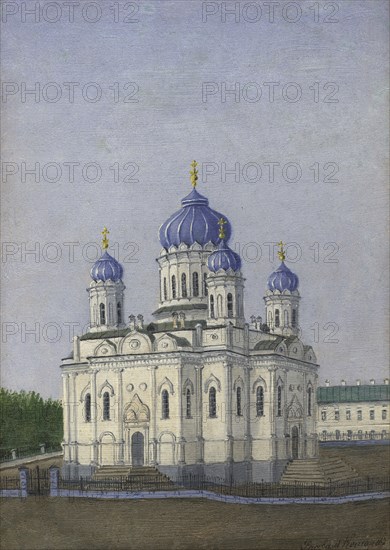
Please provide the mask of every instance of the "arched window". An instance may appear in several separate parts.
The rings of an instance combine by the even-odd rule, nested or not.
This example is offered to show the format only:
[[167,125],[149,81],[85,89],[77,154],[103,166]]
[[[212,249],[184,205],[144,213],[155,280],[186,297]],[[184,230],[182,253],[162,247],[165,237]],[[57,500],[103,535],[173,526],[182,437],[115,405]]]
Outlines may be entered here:
[[165,302],[168,298],[167,289],[167,279],[165,276],[163,279],[163,298]]
[[186,418],[191,418],[191,392],[190,388],[187,388],[186,393]]
[[199,295],[199,276],[197,272],[194,272],[192,275],[193,297],[198,297]]
[[90,422],[91,420],[91,396],[88,392],[85,397],[85,420],[86,422]]
[[164,419],[168,419],[169,417],[169,395],[167,390],[163,390],[162,393],[162,418]]
[[307,391],[308,395],[307,410],[308,417],[309,416],[311,416],[312,412],[312,388],[309,387]]
[[109,392],[105,392],[103,395],[103,420],[110,420],[110,397]]
[[276,309],[275,312],[275,327],[279,327],[280,325],[280,314],[279,309]]
[[340,430],[336,430],[335,435],[336,440],[340,440],[340,436],[341,436]]
[[256,392],[256,412],[257,416],[263,416],[264,414],[264,390],[262,386],[258,386]]
[[236,391],[236,412],[237,416],[242,416],[242,404],[241,400],[242,396],[242,392],[241,387],[238,387]]
[[118,302],[117,305],[117,320],[118,324],[121,324],[122,322],[122,307],[121,302]]
[[217,408],[216,405],[216,391],[215,387],[211,387],[209,391],[209,417],[214,418],[216,417]]
[[286,310],[284,310],[284,326],[287,327],[289,326],[289,318],[288,311]]
[[231,318],[233,317],[233,297],[231,293],[228,293],[227,298],[227,309],[228,317]]
[[175,275],[172,275],[171,281],[172,293],[172,299],[176,299],[176,279]]
[[292,327],[295,328],[297,324],[297,313],[296,309],[293,309],[292,312]]
[[223,315],[223,299],[221,294],[218,294],[217,297],[217,303],[216,316],[218,317],[222,317]]
[[100,324],[104,325],[106,322],[105,305],[102,303],[101,302],[99,306],[100,320]]
[[214,300],[214,296],[212,295],[210,295],[210,316],[211,318],[215,318],[215,313]]
[[203,276],[203,288],[204,296],[206,296],[208,295],[207,280],[207,274],[206,272]]
[[184,273],[182,273],[181,278],[181,293],[183,298],[187,297],[187,285],[186,274]]
[[277,416],[282,416],[282,387],[280,386],[278,386],[277,391]]
[[268,313],[268,326],[271,327],[272,327],[273,322],[272,313],[270,310]]

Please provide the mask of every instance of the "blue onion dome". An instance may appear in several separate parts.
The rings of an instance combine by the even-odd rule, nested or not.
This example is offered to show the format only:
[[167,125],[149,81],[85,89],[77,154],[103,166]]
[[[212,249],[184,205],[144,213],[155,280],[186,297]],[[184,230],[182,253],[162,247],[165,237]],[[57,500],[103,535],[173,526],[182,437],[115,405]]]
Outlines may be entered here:
[[91,277],[95,282],[102,281],[104,282],[109,280],[116,282],[122,279],[123,273],[123,269],[120,263],[107,252],[107,249],[109,245],[109,241],[107,235],[109,232],[105,226],[101,234],[103,235],[102,246],[104,252],[100,259],[96,261],[91,269]]
[[297,275],[292,272],[285,264],[283,260],[279,267],[269,276],[268,281],[268,289],[272,291],[278,290],[278,291],[282,292],[285,290],[292,292],[297,290],[299,284],[299,280]]
[[[159,237],[161,244],[165,249],[169,249],[173,245],[177,247],[183,242],[188,246],[198,243],[203,246],[210,242],[217,246],[219,240],[218,221],[223,215],[209,207],[208,199],[199,193],[195,188],[198,178],[197,163],[193,160],[191,175],[191,182],[193,186],[193,191],[181,200],[182,208],[176,212],[160,226]],[[231,231],[231,227],[228,221],[226,227],[226,240],[230,239]]]
[[92,268],[90,273],[92,278],[95,282],[102,281],[104,282],[110,280],[116,282],[122,279],[123,269],[120,263],[107,252],[105,252],[100,259],[96,261]]
[[234,271],[238,271],[241,267],[241,259],[239,255],[229,248],[225,241],[225,239],[221,239],[217,249],[209,256],[208,261],[208,267],[210,271],[215,273],[222,269],[222,270],[227,271],[231,269]]

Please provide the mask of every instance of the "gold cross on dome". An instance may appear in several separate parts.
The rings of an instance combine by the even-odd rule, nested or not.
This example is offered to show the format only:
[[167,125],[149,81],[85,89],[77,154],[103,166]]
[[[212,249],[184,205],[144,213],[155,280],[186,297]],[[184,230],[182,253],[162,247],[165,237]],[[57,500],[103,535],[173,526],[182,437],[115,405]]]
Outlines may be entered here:
[[224,218],[220,218],[218,222],[219,227],[220,225],[219,233],[219,237],[220,239],[224,239],[226,235],[225,234],[225,230],[224,225],[228,223],[227,222]]
[[107,249],[109,246],[109,241],[107,237],[107,236],[110,232],[109,231],[106,227],[104,227],[102,232],[101,233],[103,236],[102,243],[102,247],[103,249]]
[[286,257],[284,247],[285,245],[286,244],[281,241],[276,245],[281,249],[278,252],[279,259],[283,261],[284,261]]
[[198,163],[194,160],[193,161],[191,164],[191,166],[192,170],[190,171],[191,181],[192,186],[195,188],[197,184],[198,176],[198,172],[197,167]]

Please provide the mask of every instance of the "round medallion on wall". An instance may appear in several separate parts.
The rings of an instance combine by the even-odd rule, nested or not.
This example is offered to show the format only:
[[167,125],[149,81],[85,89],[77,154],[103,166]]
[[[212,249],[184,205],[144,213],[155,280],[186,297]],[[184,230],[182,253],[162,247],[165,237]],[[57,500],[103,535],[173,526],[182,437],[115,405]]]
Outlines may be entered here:
[[134,339],[132,340],[131,340],[129,344],[132,350],[133,349],[138,349],[140,346],[140,341],[135,339]]
[[139,385],[139,389],[143,391],[145,391],[147,389],[147,385],[146,383],[142,383]]
[[214,333],[214,334],[211,335],[211,337],[213,340],[217,340],[218,339],[218,335]]
[[132,392],[134,388],[134,385],[130,383],[130,385],[129,383],[126,387],[127,391]]
[[166,348],[167,348],[169,344],[167,343],[169,342],[162,342],[161,347],[165,349]]
[[100,350],[102,354],[107,354],[109,351],[110,350],[106,347],[102,347],[101,350]]

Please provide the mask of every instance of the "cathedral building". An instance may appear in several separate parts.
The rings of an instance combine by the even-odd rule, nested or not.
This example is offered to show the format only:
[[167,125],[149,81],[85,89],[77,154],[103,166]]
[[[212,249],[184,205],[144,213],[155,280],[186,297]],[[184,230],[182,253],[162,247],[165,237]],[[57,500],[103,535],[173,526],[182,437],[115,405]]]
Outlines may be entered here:
[[[162,224],[159,233],[161,249],[158,259],[159,302],[151,323],[145,325],[143,315],[132,316],[125,322],[123,267],[108,252],[107,229],[103,231],[103,255],[92,267],[89,289],[90,327],[87,333],[74,338],[73,351],[62,363],[64,422],[64,473],[70,476],[89,475],[102,466],[133,467],[152,466],[174,479],[188,473],[239,481],[278,481],[287,461],[292,459],[315,458],[318,452],[316,429],[316,396],[318,367],[314,350],[299,339],[299,279],[287,266],[282,242],[279,251],[280,264],[269,277],[265,293],[265,322],[258,316],[246,321],[244,310],[244,280],[240,256],[228,246],[232,231],[227,217],[211,208],[208,199],[197,191],[197,166],[194,160],[191,173],[192,190],[181,202],[181,208]],[[260,299],[251,297],[253,303]]]

